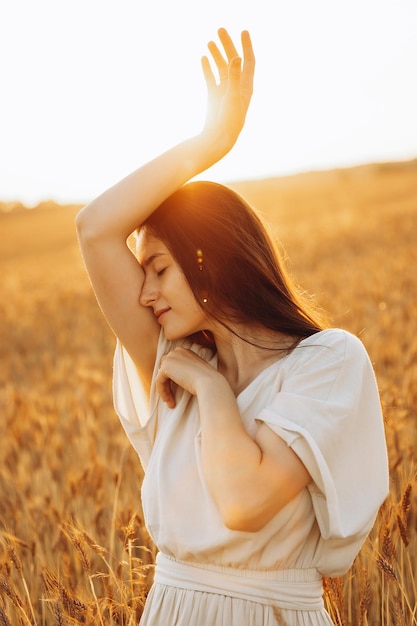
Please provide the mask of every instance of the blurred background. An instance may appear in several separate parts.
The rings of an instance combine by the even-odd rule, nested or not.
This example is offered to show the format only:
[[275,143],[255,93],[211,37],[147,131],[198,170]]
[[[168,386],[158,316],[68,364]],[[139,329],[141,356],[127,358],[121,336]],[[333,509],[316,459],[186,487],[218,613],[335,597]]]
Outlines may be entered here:
[[146,2],[142,0],[16,0],[0,4],[0,78],[2,90],[0,125],[0,200],[17,200],[30,205],[46,199],[84,203],[124,175],[167,148],[202,128],[205,106],[205,85],[200,66],[200,57],[207,52],[206,43],[216,37],[217,28],[224,25],[238,42],[242,28],[251,31],[257,60],[255,92],[247,123],[237,148],[208,174],[219,181],[240,180],[389,160],[408,159],[417,155],[417,91],[416,86],[417,32],[417,5],[414,0],[327,0],[280,2],[269,0],[212,0],[208,3],[186,0]]
[[383,407],[391,472],[391,489],[373,531],[346,577],[325,581],[325,602],[336,626],[411,626],[416,624],[417,474],[415,447],[417,439],[417,95],[415,85],[417,54],[417,2],[411,1],[361,0],[224,1],[58,0],[0,2],[0,379],[0,624],[116,626],[138,623],[152,574],[155,550],[144,526],[140,497],[142,468],[114,413],[111,390],[112,362],[115,340],[94,299],[77,244],[74,219],[79,207],[133,169],[202,127],[205,104],[205,87],[199,60],[219,26],[226,26],[236,39],[244,27],[251,31],[257,58],[255,92],[247,123],[236,147],[223,161],[201,176],[230,184],[261,211],[281,244],[290,274],[327,310],[331,324],[359,335],[374,365]]

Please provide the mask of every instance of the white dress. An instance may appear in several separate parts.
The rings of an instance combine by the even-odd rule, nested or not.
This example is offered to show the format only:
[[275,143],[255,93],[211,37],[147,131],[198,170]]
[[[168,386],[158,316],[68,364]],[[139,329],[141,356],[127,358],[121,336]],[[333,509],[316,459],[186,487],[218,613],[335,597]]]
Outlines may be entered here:
[[[342,575],[348,570],[373,525],[378,509],[388,492],[388,464],[380,402],[373,369],[362,343],[354,336],[344,330],[330,329],[318,333],[304,340],[288,355],[266,368],[239,394],[237,401],[246,430],[252,438],[263,421],[296,452],[313,478],[310,484],[258,532],[233,531],[225,527],[207,488],[201,466],[199,417],[196,399],[181,388],[176,389],[176,408],[170,409],[159,400],[153,384],[149,405],[131,359],[119,342],[115,352],[113,390],[116,411],[145,471],[142,494],[145,523],[159,551],[153,584],[140,622],[141,626],[324,626],[332,624],[323,604],[322,577]],[[168,342],[161,331],[154,376],[163,354],[180,344],[192,349],[216,367],[218,356],[189,340]]]

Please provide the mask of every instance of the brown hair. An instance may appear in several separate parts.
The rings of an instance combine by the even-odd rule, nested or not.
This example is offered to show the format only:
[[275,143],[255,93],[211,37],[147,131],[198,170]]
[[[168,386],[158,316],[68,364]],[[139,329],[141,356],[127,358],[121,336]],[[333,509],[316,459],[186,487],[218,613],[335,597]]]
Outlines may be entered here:
[[299,338],[307,337],[325,328],[322,316],[297,289],[285,271],[278,249],[261,218],[242,197],[228,187],[213,182],[192,182],[180,188],[158,207],[144,223],[141,228],[163,241],[181,268],[195,296],[208,315],[229,327],[230,322],[254,323]]

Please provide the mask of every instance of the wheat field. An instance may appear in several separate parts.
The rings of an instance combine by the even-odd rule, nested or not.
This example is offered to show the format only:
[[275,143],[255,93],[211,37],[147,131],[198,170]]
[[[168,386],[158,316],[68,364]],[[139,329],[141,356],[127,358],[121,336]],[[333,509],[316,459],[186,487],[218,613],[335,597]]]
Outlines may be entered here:
[[[152,576],[155,549],[144,527],[140,503],[141,467],[114,414],[111,396],[111,369],[114,340],[95,302],[77,247],[73,220],[78,208],[46,202],[32,210],[0,202],[0,408],[1,414],[0,479],[0,626],[51,626],[80,624],[106,626],[137,625]],[[300,284],[326,309],[334,326],[344,327],[362,338],[374,365],[381,393],[390,459],[391,488],[372,532],[346,577],[325,580],[325,603],[337,626],[411,626],[417,623],[417,479],[416,468],[417,418],[417,161],[356,167],[232,185],[264,214],[285,249],[290,270]]]

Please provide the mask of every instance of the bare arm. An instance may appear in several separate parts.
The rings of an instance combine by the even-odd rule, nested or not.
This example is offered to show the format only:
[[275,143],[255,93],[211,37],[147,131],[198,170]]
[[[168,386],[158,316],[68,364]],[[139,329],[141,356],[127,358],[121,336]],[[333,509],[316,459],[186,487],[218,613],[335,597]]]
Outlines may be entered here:
[[202,461],[204,474],[210,491],[219,509],[226,526],[232,529],[253,532],[260,530],[302,490],[311,480],[309,473],[295,452],[275,433],[263,422],[253,440],[244,428],[235,397],[227,382],[219,380],[214,394],[212,385],[201,385],[198,396],[202,435]]
[[156,381],[161,398],[172,408],[175,404],[175,398],[171,392],[170,381],[174,381],[194,395],[198,400],[201,429],[201,444],[202,466],[206,482],[212,496],[217,505],[225,525],[234,530],[254,532],[262,528],[312,480],[309,473],[299,458],[287,444],[265,424],[261,425],[254,440],[249,436],[244,427],[235,396],[227,380],[209,364],[190,350],[177,348],[164,357]]
[[140,305],[139,300],[144,277],[141,267],[127,247],[126,241],[129,235],[170,195],[186,182],[218,161],[233,147],[243,127],[252,92],[253,77],[255,61],[248,32],[242,32],[243,66],[233,43],[226,31],[220,28],[219,37],[225,51],[225,59],[213,41],[208,44],[221,81],[217,84],[207,58],[203,56],[202,65],[208,91],[208,105],[205,125],[201,133],[184,141],[132,173],[87,205],[77,216],[77,229],[83,257],[97,298],[107,320],[132,357],[143,380],[149,382],[154,364],[159,328],[151,310]]

